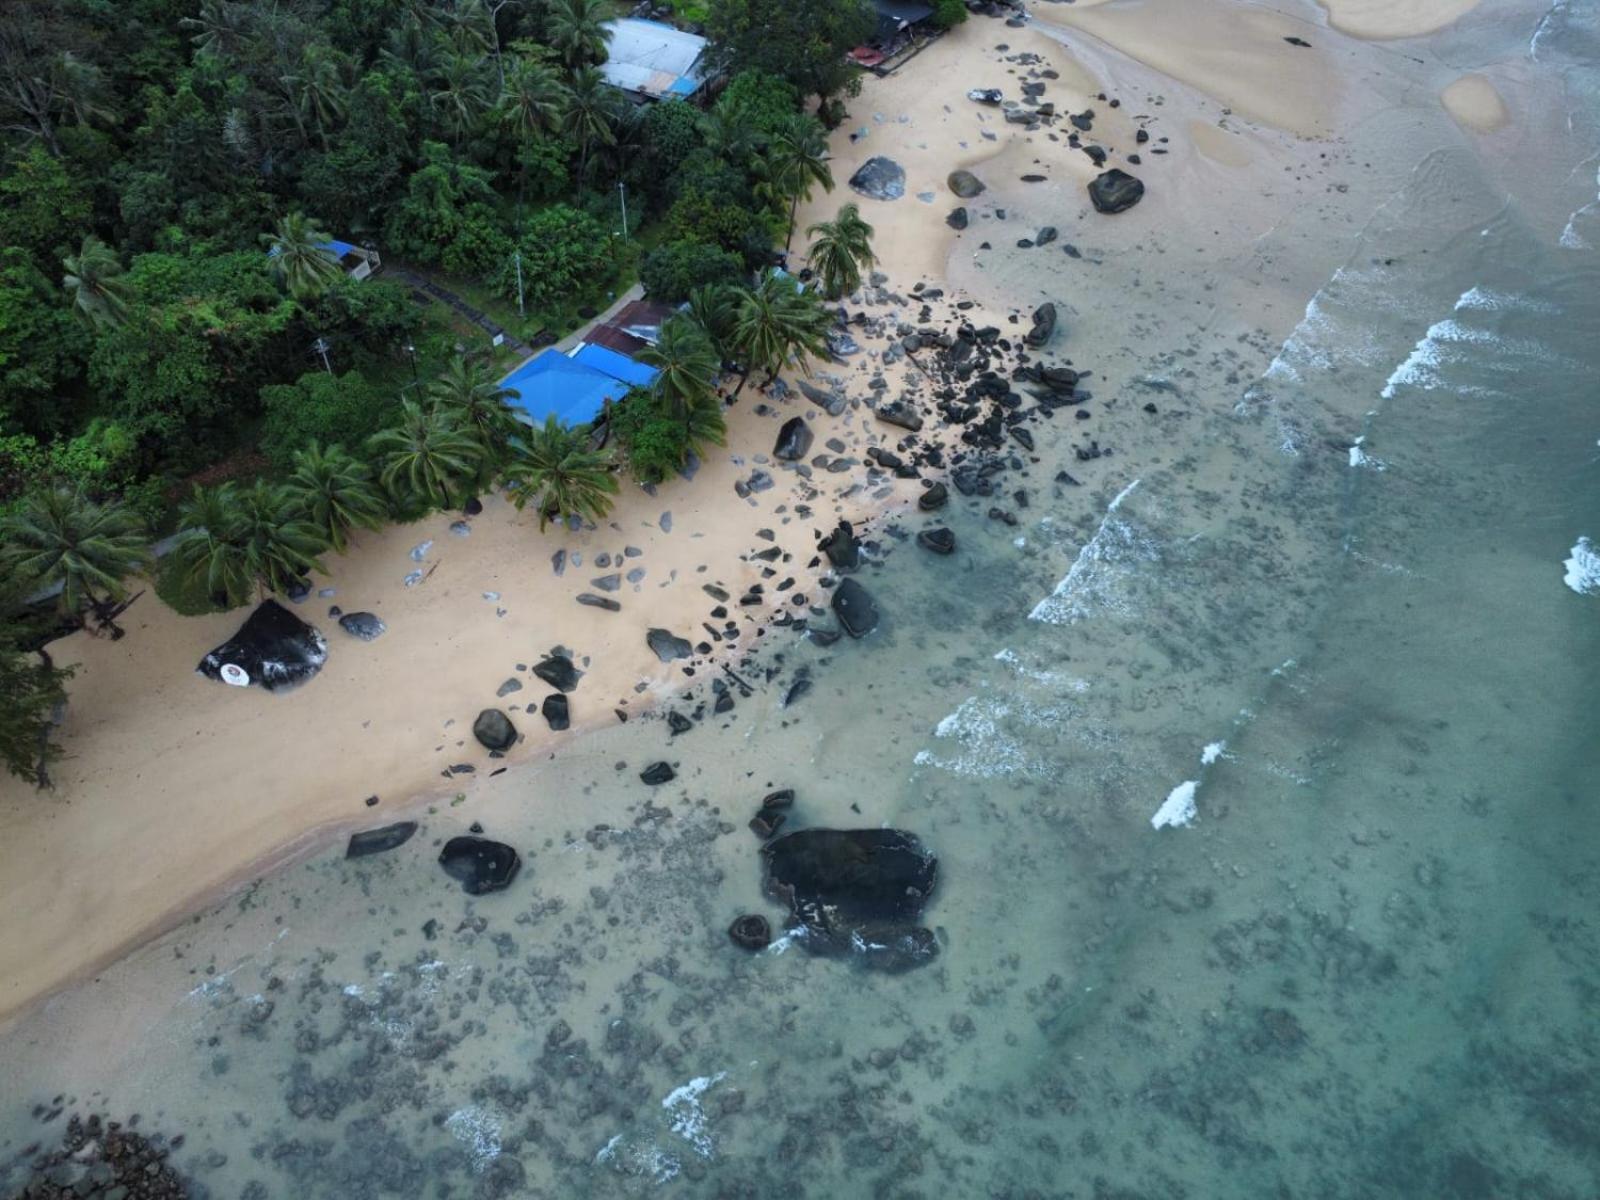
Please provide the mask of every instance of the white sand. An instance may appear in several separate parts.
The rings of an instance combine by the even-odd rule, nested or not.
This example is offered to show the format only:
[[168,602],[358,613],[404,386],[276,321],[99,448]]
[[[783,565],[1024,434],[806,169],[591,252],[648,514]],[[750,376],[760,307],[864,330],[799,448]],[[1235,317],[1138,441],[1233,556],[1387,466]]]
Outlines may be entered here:
[[1477,7],[1481,0],[1318,0],[1328,11],[1330,24],[1338,30],[1358,37],[1376,40],[1416,37],[1443,29]]

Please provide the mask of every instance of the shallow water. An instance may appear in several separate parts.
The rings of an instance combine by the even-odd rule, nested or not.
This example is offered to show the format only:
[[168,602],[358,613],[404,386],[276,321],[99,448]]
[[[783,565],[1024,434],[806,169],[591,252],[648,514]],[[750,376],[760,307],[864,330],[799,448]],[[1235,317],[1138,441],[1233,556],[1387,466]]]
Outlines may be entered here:
[[[1547,222],[1548,196],[1508,197],[1459,149],[1423,157],[1334,260],[1297,326],[1270,339],[1195,321],[1108,262],[1104,279],[1128,304],[1084,317],[1104,338],[1097,393],[1127,396],[1094,431],[1126,452],[1081,465],[1071,423],[1044,428],[1017,530],[953,505],[957,556],[936,560],[891,529],[862,577],[887,613],[879,633],[823,651],[797,642],[761,659],[776,675],[732,713],[669,742],[662,722],[630,723],[435,807],[404,849],[352,864],[331,852],[264,880],[30,1017],[0,1043],[0,1194],[22,1182],[18,1151],[59,1128],[58,1111],[99,1111],[186,1138],[174,1161],[213,1197],[524,1196],[1591,1197],[1600,1173],[1600,933],[1593,919],[1600,893],[1599,598],[1566,585],[1563,564],[1580,537],[1600,538],[1600,265]],[[733,949],[723,930],[739,912],[766,911],[748,817],[765,791],[796,787],[794,823],[914,829],[940,856],[936,962],[905,974],[880,975],[782,942],[757,956]],[[455,890],[431,859],[474,819],[524,851],[525,872],[509,892],[473,899]],[[662,755],[680,762],[679,780],[652,791],[636,772]],[[779,700],[802,664],[816,686],[789,710]],[[1109,331],[1137,310],[1158,314],[1114,344]],[[1262,255],[1303,236],[1310,217],[1267,238]],[[1544,30],[1540,62],[1555,72],[1552,47],[1582,42]],[[1594,125],[1581,78],[1569,88],[1573,112]],[[1226,262],[1193,288],[1229,284]],[[1050,482],[1064,464],[1085,486]]]

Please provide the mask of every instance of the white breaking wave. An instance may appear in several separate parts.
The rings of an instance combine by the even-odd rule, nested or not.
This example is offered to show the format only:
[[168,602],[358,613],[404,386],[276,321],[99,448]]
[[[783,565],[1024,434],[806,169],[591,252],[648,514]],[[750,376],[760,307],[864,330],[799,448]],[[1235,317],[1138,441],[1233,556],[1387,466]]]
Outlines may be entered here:
[[1365,435],[1357,438],[1349,451],[1349,467],[1354,468],[1367,468],[1377,471],[1386,471],[1387,465],[1384,461],[1367,455],[1363,447]]
[[701,1100],[707,1090],[726,1077],[726,1072],[719,1072],[713,1076],[695,1078],[671,1092],[662,1102],[662,1107],[668,1112],[671,1131],[684,1140],[703,1158],[711,1158],[714,1149]]
[[1131,524],[1115,516],[1123,502],[1141,483],[1136,479],[1114,497],[1094,535],[1080,550],[1072,566],[1050,595],[1038,603],[1030,613],[1030,619],[1053,624],[1072,624],[1103,611],[1126,613],[1129,609],[1128,602],[1120,593],[1120,585],[1129,568],[1141,562],[1154,561],[1157,557],[1156,544],[1139,534]]
[[[1480,357],[1474,360],[1478,369],[1521,374],[1527,366],[1512,360],[1519,358],[1536,360],[1541,366],[1571,365],[1570,360],[1555,354],[1544,344],[1526,339],[1507,338],[1488,330],[1470,327],[1451,318],[1432,325],[1423,338],[1417,342],[1411,353],[1390,376],[1381,393],[1381,399],[1392,400],[1400,386],[1409,386],[1424,390],[1437,389],[1446,386],[1439,369],[1457,353],[1456,347],[1485,347],[1494,350],[1494,358]],[[1456,311],[1460,311],[1477,289],[1471,289],[1457,301]],[[1469,303],[1468,308],[1480,306]]]
[[1044,670],[1027,665],[1015,651],[1005,647],[994,655],[995,660],[1007,664],[1020,676],[1042,684],[1060,685],[1075,693],[1082,693],[1089,690],[1090,684],[1084,679]]
[[472,1160],[473,1171],[480,1174],[502,1153],[501,1124],[498,1118],[486,1109],[474,1106],[467,1106],[453,1112],[445,1121],[445,1128],[458,1140],[464,1143]]
[[936,726],[934,737],[956,743],[962,750],[954,755],[935,754],[927,749],[919,751],[913,760],[916,765],[937,767],[970,777],[991,778],[1007,775],[1038,775],[1047,773],[1047,767],[1027,752],[1021,739],[1011,734],[1005,726],[1013,720],[1036,727],[1055,724],[1065,715],[1058,709],[1036,709],[1022,701],[1008,702],[992,696],[971,696]]
[[1580,537],[1572,549],[1571,556],[1564,561],[1565,574],[1564,581],[1567,586],[1580,595],[1600,594],[1600,555],[1588,537]]
[[1461,296],[1456,303],[1454,311],[1526,312],[1545,314],[1557,314],[1560,310],[1556,305],[1519,294],[1500,292],[1475,286]]
[[1217,741],[1206,745],[1202,750],[1201,759],[1202,765],[1210,765],[1220,759],[1226,750],[1227,741]]
[[1195,796],[1198,785],[1198,781],[1188,780],[1173,788],[1164,802],[1151,818],[1151,825],[1157,829],[1168,827],[1186,827],[1196,818]]

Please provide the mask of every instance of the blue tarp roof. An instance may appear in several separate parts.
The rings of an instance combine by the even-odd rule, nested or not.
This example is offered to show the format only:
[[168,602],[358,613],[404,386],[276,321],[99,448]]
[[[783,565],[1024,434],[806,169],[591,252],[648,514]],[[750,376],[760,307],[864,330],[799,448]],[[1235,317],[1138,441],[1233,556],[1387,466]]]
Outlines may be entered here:
[[[621,399],[635,383],[618,375],[625,368],[634,375],[644,371],[645,377],[636,381],[644,385],[654,379],[656,371],[599,347],[585,347],[610,357],[606,360],[591,354],[588,364],[551,348],[524,365],[504,380],[504,385],[517,395],[508,402],[535,424],[542,425],[550,414],[568,426],[592,422],[600,413],[605,401]],[[606,361],[609,370],[596,367],[595,360]]]
[[571,356],[573,361],[633,386],[647,386],[654,382],[659,371],[606,347],[588,343]]
[[[331,252],[335,258],[341,259],[357,248],[351,243],[339,240],[332,240],[325,242],[319,243],[318,248]],[[268,250],[268,257],[275,257],[279,252],[279,247],[275,245]]]

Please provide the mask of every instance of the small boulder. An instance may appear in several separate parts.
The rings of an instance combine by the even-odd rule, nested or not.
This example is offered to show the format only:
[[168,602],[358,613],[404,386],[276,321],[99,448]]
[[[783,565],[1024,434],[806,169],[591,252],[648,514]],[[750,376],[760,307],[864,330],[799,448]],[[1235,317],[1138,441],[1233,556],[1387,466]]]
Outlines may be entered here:
[[619,602],[611,598],[585,592],[579,594],[576,598],[578,604],[611,612],[617,612],[621,610],[621,606]]
[[786,461],[795,461],[804,458],[813,444],[813,434],[803,417],[795,416],[784,423],[780,430],[773,452],[775,458]]
[[924,425],[921,416],[904,401],[893,401],[879,405],[875,411],[878,418],[886,423],[914,432],[920,431]]
[[963,206],[958,206],[947,215],[946,222],[949,227],[958,231],[965,230],[969,223],[969,217],[967,209]]
[[736,918],[729,927],[728,934],[733,943],[743,949],[757,951],[766,948],[772,941],[771,927],[766,917],[759,914],[748,914]]
[[888,201],[902,198],[905,193],[905,173],[903,168],[892,159],[882,156],[876,156],[867,160],[849,179],[849,186],[861,194],[873,199]]
[[1145,190],[1142,181],[1116,168],[1100,174],[1088,186],[1091,201],[1098,212],[1106,214],[1120,213],[1132,207],[1141,200]]
[[855,579],[847,577],[836,587],[832,600],[832,608],[846,631],[852,638],[860,638],[875,629],[879,621],[879,613],[871,596]]
[[570,707],[567,695],[560,693],[553,693],[545,698],[541,705],[541,713],[553,731],[566,731],[570,726]]
[[945,527],[936,527],[920,531],[917,535],[917,541],[920,546],[938,555],[950,555],[955,549],[955,536],[951,530]]
[[947,185],[952,192],[963,199],[971,199],[981,194],[985,189],[985,185],[972,172],[965,170],[957,170],[950,173],[947,179]]
[[819,547],[824,553],[833,567],[840,571],[853,571],[860,565],[860,540],[854,535],[853,527],[849,521],[841,519],[834,530],[819,543]]
[[676,773],[670,764],[664,761],[658,761],[647,766],[640,774],[641,781],[648,785],[657,786],[667,783],[676,778]]
[[507,715],[499,709],[490,708],[482,710],[474,722],[472,730],[475,738],[489,751],[504,751],[514,744],[518,737],[517,731]]
[[577,669],[569,657],[553,653],[532,667],[533,674],[551,686],[563,692],[571,692],[577,685],[583,674]]
[[346,859],[353,859],[384,852],[397,848],[409,840],[417,832],[418,822],[406,821],[371,830],[361,831],[351,835],[347,848]]
[[1024,337],[1028,346],[1038,348],[1046,344],[1055,330],[1058,318],[1056,306],[1051,302],[1046,302],[1034,310],[1032,327]]
[[686,659],[693,657],[693,648],[690,642],[673,634],[667,630],[659,628],[651,628],[647,634],[647,644],[660,661],[669,662],[678,659]]
[[787,814],[779,810],[764,810],[751,819],[748,826],[761,840],[771,839],[787,820]]
[[461,836],[450,839],[441,851],[439,862],[447,874],[461,883],[464,891],[473,895],[480,895],[504,889],[513,881],[521,866],[520,857],[514,849],[506,844],[475,836]]
[[386,632],[387,625],[373,613],[364,611],[345,614],[339,617],[339,625],[347,633],[363,641],[372,641]]
[[937,482],[923,492],[918,499],[918,509],[925,512],[932,512],[944,507],[948,500],[948,488],[943,482]]

